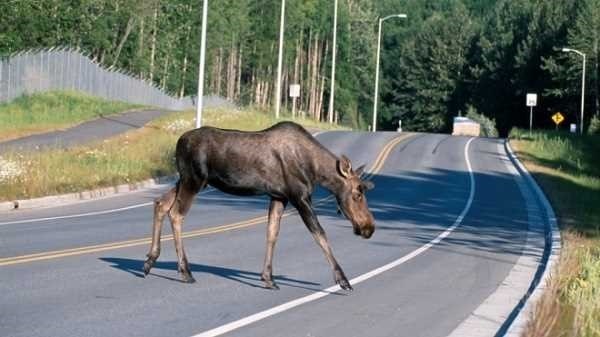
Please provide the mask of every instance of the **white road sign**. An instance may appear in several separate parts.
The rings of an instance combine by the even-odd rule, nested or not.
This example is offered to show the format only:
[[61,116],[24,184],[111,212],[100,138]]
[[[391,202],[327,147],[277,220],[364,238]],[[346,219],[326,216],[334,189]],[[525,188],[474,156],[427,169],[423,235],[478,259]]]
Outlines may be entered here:
[[529,107],[535,107],[537,104],[537,94],[527,94],[526,101],[526,105]]
[[289,89],[289,93],[290,97],[294,98],[296,97],[300,97],[300,85],[298,84],[291,84]]

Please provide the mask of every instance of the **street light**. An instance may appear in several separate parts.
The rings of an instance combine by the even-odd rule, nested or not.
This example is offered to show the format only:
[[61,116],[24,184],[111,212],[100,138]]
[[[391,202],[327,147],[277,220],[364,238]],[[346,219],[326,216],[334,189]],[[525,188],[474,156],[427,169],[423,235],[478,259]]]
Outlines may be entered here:
[[396,14],[390,15],[379,19],[378,38],[377,55],[376,62],[376,71],[375,88],[374,99],[373,118],[372,131],[376,133],[377,127],[377,118],[378,96],[379,77],[380,57],[382,23],[387,20],[391,18],[407,18],[407,14]]
[[281,81],[283,50],[284,31],[285,11],[285,0],[282,0],[281,7],[280,29],[279,44],[278,66],[277,77],[276,102],[276,117],[278,120],[280,115],[281,95]]
[[203,7],[202,28],[201,35],[200,58],[199,72],[198,85],[198,97],[196,119],[196,129],[201,127],[202,114],[203,98],[204,82],[205,60],[206,40],[207,20],[208,4],[208,0],[203,0]]
[[584,124],[584,113],[585,81],[585,73],[586,59],[586,55],[583,53],[577,50],[568,48],[563,48],[562,51],[565,52],[573,52],[583,57],[582,79],[581,100],[581,116],[580,129],[580,133],[583,134]]
[[338,0],[335,0],[334,5],[334,13],[333,36],[332,61],[331,86],[329,107],[328,111],[329,119],[329,123],[332,124],[333,123],[334,105],[335,78],[336,64],[337,40],[337,22],[338,4]]

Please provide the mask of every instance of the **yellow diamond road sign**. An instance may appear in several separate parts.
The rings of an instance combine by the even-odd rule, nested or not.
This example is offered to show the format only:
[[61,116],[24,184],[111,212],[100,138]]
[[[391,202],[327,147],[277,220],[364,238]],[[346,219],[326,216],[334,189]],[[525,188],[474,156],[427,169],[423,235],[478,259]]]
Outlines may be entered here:
[[559,112],[558,112],[552,116],[552,120],[554,121],[556,125],[558,125],[564,121],[564,116]]

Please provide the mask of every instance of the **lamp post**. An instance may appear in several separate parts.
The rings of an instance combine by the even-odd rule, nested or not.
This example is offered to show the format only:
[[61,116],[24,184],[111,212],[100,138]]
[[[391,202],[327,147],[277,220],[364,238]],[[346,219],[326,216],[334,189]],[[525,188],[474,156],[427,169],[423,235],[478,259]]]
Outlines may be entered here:
[[338,0],[335,0],[334,5],[334,13],[333,36],[332,61],[331,83],[330,98],[328,113],[329,117],[329,123],[332,124],[334,120],[333,116],[334,114],[334,103],[335,81],[336,62],[337,42],[337,22],[338,4]]
[[378,35],[378,39],[376,63],[376,71],[375,88],[374,99],[373,118],[372,131],[376,133],[377,127],[377,117],[378,99],[379,79],[380,57],[381,41],[382,27],[382,23],[387,20],[391,18],[407,18],[407,14],[396,14],[390,15],[379,19]]
[[581,56],[582,56],[583,60],[582,75],[581,98],[581,113],[580,132],[583,136],[584,124],[584,113],[585,81],[585,75],[586,59],[586,55],[583,53],[577,50],[568,48],[563,48],[562,51],[565,52],[573,52]]
[[198,85],[198,99],[197,103],[196,124],[196,128],[200,128],[202,124],[201,122],[202,118],[203,95],[204,83],[205,60],[206,40],[207,20],[208,4],[208,0],[203,0],[203,7],[202,28],[201,35],[200,58],[199,72]]
[[281,97],[281,81],[283,50],[284,32],[285,10],[285,0],[282,0],[281,7],[280,29],[279,44],[278,67],[277,73],[276,106],[276,117],[278,120],[280,115]]

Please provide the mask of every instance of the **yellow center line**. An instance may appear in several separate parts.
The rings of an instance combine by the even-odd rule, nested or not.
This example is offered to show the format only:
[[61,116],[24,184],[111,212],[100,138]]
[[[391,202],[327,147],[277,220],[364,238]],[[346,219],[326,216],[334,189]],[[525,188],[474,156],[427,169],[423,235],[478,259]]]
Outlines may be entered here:
[[[151,244],[151,237],[136,239],[96,245],[37,253],[11,257],[4,258],[0,258],[0,266],[4,266],[59,258],[100,252],[117,249]],[[182,234],[182,238],[188,238],[202,236],[244,228],[263,223],[267,221],[267,216],[262,216],[224,225],[220,225],[208,228],[185,232]],[[395,146],[413,135],[414,134],[405,133],[389,142],[383,147],[366,177],[370,179],[381,170],[389,155]],[[316,202],[315,205],[319,205],[334,199],[331,195]],[[168,241],[173,239],[173,234],[162,236],[161,241]],[[296,210],[291,210],[284,213],[283,217],[295,214]]]

